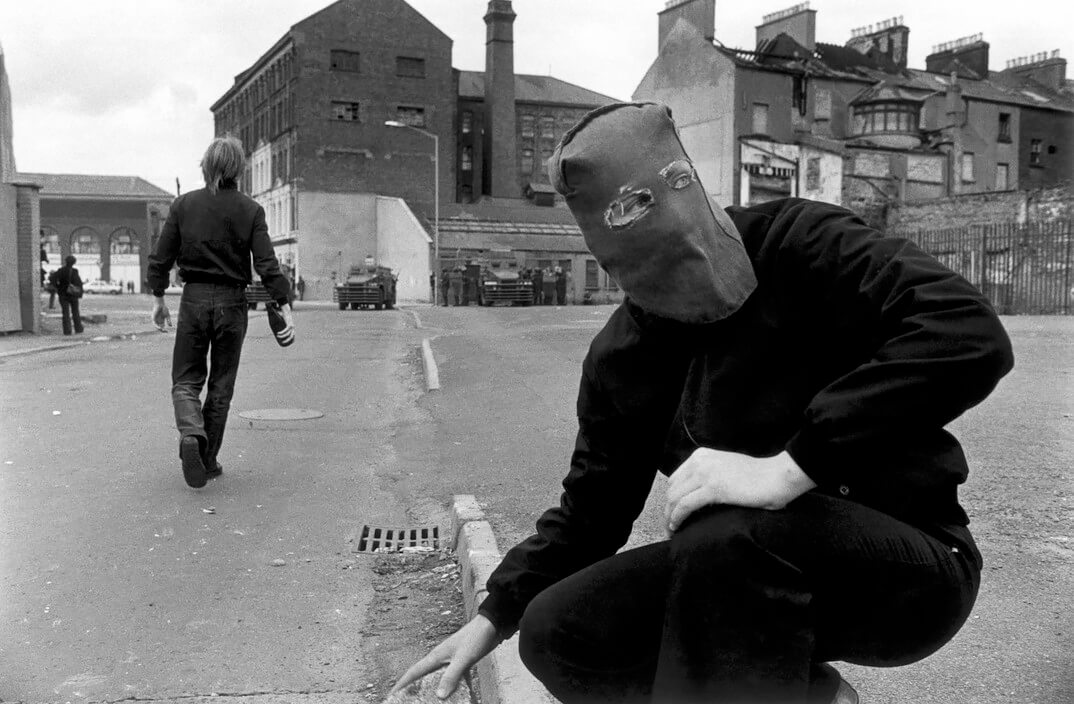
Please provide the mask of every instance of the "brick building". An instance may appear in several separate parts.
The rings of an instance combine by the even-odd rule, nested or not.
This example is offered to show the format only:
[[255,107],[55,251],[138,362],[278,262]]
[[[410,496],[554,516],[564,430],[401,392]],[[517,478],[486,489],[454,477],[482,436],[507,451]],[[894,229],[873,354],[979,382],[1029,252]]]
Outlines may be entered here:
[[[435,187],[439,187],[442,220],[453,216],[447,206],[455,202],[493,209],[480,216],[486,221],[523,210],[526,221],[559,221],[564,215],[542,206],[557,205],[543,167],[560,135],[587,111],[614,99],[551,77],[516,75],[513,69],[513,8],[508,0],[491,0],[486,15],[486,72],[452,70],[450,39],[402,0],[340,0],[296,24],[249,68],[236,76],[232,87],[212,105],[216,134],[238,135],[252,158],[241,187],[264,205],[277,255],[305,278],[308,298],[325,298],[345,268],[372,253],[401,274],[400,297],[427,298]],[[416,129],[392,129],[390,120]],[[394,214],[386,220],[382,215],[387,207]]]
[[634,99],[654,99],[669,104],[682,124],[684,141],[697,164],[702,181],[721,203],[748,204],[786,196],[799,196],[843,204],[880,219],[891,202],[1054,185],[1074,179],[1074,101],[1064,74],[1066,62],[1054,53],[1012,62],[999,73],[989,66],[989,45],[976,35],[935,47],[923,70],[907,68],[909,29],[898,17],[855,31],[843,47],[816,41],[816,13],[806,2],[766,16],[757,28],[755,49],[730,49],[715,41],[715,0],[670,0],[658,17],[659,55],[634,93]]
[[22,173],[19,178],[40,185],[40,242],[48,257],[48,270],[60,268],[65,255],[74,254],[78,260],[77,266],[84,281],[101,280],[136,282],[136,290],[143,291],[149,255],[153,250],[173,197],[170,193],[138,177],[128,176]]

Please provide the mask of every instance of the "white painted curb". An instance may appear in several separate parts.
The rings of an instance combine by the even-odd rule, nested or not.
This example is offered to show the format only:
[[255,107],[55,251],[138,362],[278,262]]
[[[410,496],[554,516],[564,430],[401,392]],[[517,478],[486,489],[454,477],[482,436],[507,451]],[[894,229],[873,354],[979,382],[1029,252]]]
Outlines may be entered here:
[[427,391],[439,390],[440,386],[438,370],[429,339],[426,338],[422,340],[422,346],[423,364]]
[[[472,619],[486,595],[486,583],[493,570],[499,565],[501,558],[493,531],[473,495],[456,495],[454,499],[451,530],[451,540],[460,564],[464,603],[468,618]],[[530,674],[518,657],[517,636],[503,643],[476,665],[481,704],[556,704],[557,700],[552,697],[540,682]]]

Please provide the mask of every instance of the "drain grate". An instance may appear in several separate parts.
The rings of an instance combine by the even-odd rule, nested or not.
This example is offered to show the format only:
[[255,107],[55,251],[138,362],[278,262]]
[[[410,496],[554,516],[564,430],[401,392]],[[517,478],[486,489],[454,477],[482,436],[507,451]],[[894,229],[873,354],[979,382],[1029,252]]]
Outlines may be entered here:
[[366,525],[362,528],[361,534],[356,551],[361,553],[394,552],[403,551],[407,548],[412,548],[416,551],[435,550],[439,548],[439,528],[435,526],[424,526],[398,529],[377,527]]

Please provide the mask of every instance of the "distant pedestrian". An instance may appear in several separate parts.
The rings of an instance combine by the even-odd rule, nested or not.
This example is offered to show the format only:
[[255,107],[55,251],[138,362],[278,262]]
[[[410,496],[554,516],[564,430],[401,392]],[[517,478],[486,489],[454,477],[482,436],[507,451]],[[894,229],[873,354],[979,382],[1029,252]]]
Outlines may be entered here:
[[453,306],[461,306],[463,300],[464,278],[462,267],[457,267],[448,274],[448,279],[450,290],[449,303]]
[[543,272],[542,295],[544,305],[555,305],[556,283],[554,273],[550,268],[546,268]]
[[[49,259],[47,251],[43,242],[40,246],[40,251],[39,258],[41,266],[40,267],[40,282],[42,287],[44,287],[46,282],[46,271],[47,267],[45,265],[49,264]],[[45,234],[42,229],[40,232],[41,237],[43,238]]]
[[48,306],[49,311],[55,309],[55,303],[57,295],[57,279],[59,268],[49,273],[47,277],[47,284],[44,286],[50,295]]
[[531,278],[532,282],[533,298],[534,305],[541,305],[543,301],[543,271],[539,266],[538,268],[533,269]]
[[450,277],[448,269],[444,268],[441,273],[440,284],[440,299],[439,304],[446,307],[448,305],[449,291],[449,281]]
[[555,282],[556,294],[558,305],[566,305],[567,278],[566,274],[562,268],[558,266],[555,269]]
[[[198,488],[223,471],[216,458],[222,443],[248,321],[248,303],[245,290],[252,282],[251,259],[262,283],[278,306],[286,327],[274,332],[278,340],[294,337],[288,278],[282,273],[270,239],[263,207],[237,189],[237,180],[246,166],[243,145],[232,136],[212,140],[200,164],[207,187],[181,195],[173,202],[154,253],[149,257],[148,284],[154,296],[153,320],[161,330],[171,320],[164,298],[172,267],[177,264],[183,283],[172,363],[172,398],[180,442],[180,456],[187,485]],[[208,387],[203,405],[199,396],[208,380]]]
[[74,266],[77,260],[75,256],[69,255],[64,259],[65,265],[56,272],[56,288],[61,308],[62,318],[62,329],[64,335],[71,335],[73,326],[73,332],[79,334],[83,333],[83,326],[80,314],[79,301],[83,294],[82,288],[83,284],[78,271]]
[[303,277],[299,276],[296,283],[298,294],[299,300],[304,300],[304,293],[306,286]]
[[135,293],[135,285],[133,281],[129,281],[127,285],[128,286],[128,290],[131,294]]

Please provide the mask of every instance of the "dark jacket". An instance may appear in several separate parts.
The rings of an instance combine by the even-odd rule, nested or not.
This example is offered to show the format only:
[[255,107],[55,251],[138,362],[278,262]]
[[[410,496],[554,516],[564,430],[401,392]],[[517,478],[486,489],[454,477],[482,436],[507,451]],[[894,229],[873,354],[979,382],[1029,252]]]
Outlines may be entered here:
[[822,492],[865,504],[917,526],[952,545],[962,545],[981,564],[955,491],[969,471],[960,444],[943,427],[986,397],[1014,364],[1009,340],[990,304],[972,285],[906,240],[883,236],[842,207],[789,198],[751,208],[727,209],[743,236],[759,285],[741,309],[719,323],[692,326],[653,318],[627,300],[593,341],[583,364],[578,403],[579,431],[560,505],[541,515],[534,535],[511,550],[488,581],[489,596],[479,609],[506,635],[514,630],[529,600],[552,583],[614,553],[625,544],[650,491],[657,470],[670,475],[699,445],[762,457],[787,451]]
[[56,291],[58,295],[68,297],[68,286],[72,283],[80,287],[84,285],[77,270],[74,266],[65,265],[50,275],[50,279],[56,287]]
[[153,294],[160,297],[168,286],[171,268],[177,264],[183,282],[218,283],[228,285],[248,286],[252,281],[251,260],[265,287],[281,306],[289,300],[290,283],[281,271],[269,236],[263,206],[236,189],[234,182],[224,182],[215,195],[204,189],[189,192],[177,198],[172,204],[155,251],[149,258],[148,282]]

